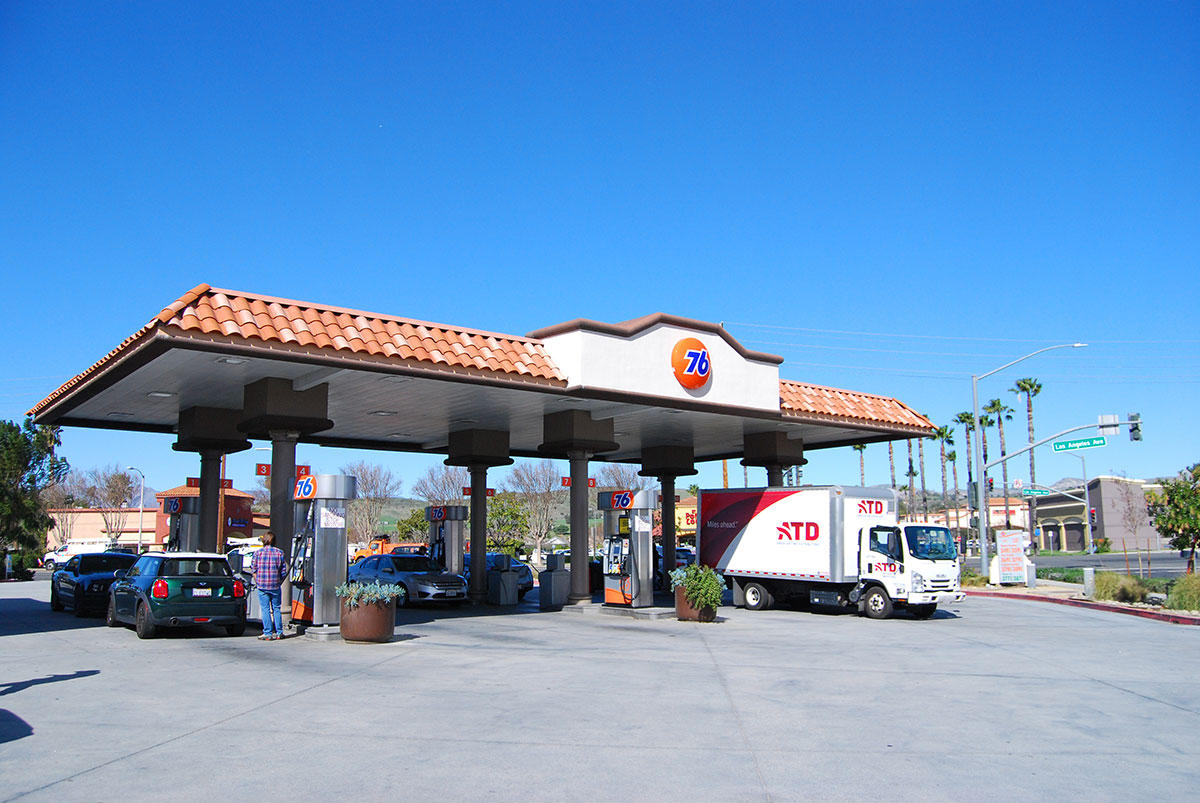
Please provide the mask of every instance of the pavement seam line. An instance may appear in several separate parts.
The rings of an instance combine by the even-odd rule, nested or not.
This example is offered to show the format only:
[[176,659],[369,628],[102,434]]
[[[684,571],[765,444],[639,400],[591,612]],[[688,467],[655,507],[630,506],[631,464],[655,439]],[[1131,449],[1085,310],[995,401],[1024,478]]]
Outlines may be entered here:
[[736,722],[740,736],[746,750],[752,758],[756,776],[759,781],[765,800],[770,801],[771,796],[760,767],[757,751],[749,739],[738,708],[710,645],[704,634],[704,625],[698,623],[694,626],[699,628],[699,636],[708,653],[715,674],[727,699]]
[[407,654],[402,652],[351,672],[332,677],[265,702],[221,719],[135,750],[35,788],[29,789],[4,799],[0,803],[7,803],[53,787],[64,782],[70,781],[92,772],[213,728],[301,694],[308,692],[339,680],[343,680],[376,668]]

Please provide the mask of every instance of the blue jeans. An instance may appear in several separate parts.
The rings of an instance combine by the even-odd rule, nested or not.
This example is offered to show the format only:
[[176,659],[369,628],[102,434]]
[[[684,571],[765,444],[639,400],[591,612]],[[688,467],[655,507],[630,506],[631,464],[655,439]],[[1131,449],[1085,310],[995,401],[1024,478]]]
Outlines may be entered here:
[[258,588],[258,594],[264,635],[283,635],[281,607],[281,588],[269,589]]

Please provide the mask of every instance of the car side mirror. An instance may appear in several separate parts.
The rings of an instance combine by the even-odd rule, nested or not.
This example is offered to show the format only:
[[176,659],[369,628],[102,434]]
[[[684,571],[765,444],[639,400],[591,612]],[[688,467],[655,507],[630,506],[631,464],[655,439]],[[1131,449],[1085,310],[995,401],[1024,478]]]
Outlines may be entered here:
[[114,579],[121,579],[125,578],[127,574],[127,570],[123,569],[118,569],[113,572]]

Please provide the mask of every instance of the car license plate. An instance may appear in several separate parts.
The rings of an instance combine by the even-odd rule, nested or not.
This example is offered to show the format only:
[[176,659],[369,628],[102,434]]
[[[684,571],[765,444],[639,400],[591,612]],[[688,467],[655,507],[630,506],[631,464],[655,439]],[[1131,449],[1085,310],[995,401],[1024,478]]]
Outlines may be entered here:
[[458,590],[452,590],[446,592],[446,596],[453,597],[461,596],[462,592]]
[[193,588],[192,591],[192,597],[212,597],[212,589],[208,588]]

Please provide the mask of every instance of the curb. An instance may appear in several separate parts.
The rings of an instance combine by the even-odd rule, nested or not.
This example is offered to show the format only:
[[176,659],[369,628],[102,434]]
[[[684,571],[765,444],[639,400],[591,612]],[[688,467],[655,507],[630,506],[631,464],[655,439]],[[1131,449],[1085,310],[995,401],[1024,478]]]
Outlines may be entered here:
[[1200,617],[1178,613],[1170,613],[1125,607],[1120,605],[1085,600],[1051,597],[1039,595],[992,591],[978,591],[961,589],[969,596],[1024,600],[1045,602],[1129,615],[1177,624],[1192,625],[1200,625]]

